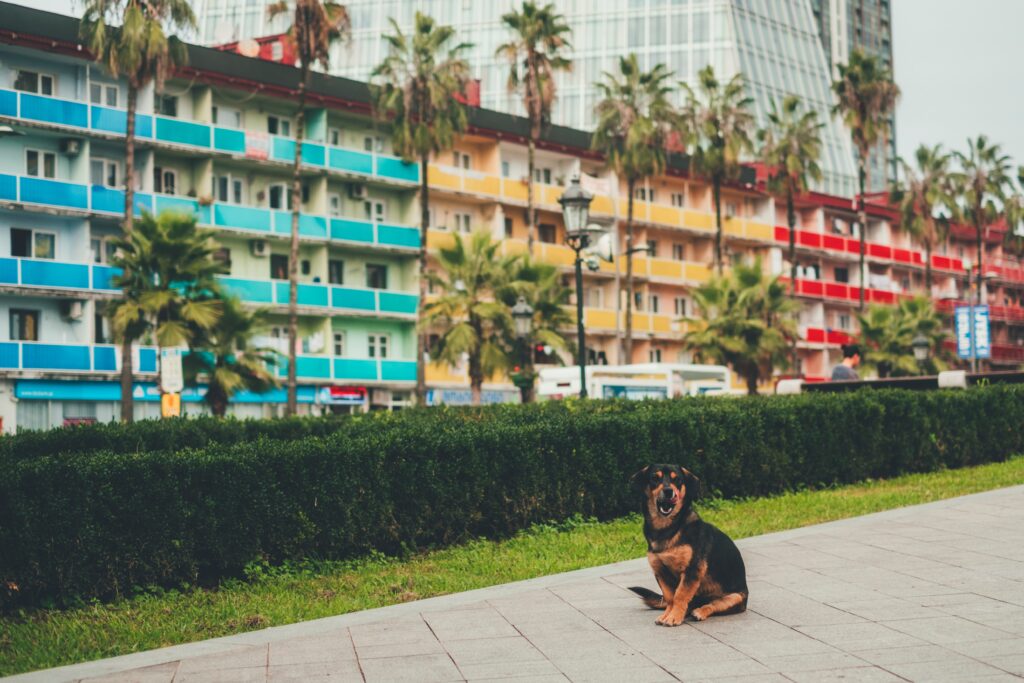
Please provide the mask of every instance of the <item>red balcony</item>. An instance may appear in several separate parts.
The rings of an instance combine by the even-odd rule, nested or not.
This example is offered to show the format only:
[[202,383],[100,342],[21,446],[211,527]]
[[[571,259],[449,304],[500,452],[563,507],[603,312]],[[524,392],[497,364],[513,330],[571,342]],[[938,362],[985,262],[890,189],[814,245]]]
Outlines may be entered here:
[[811,343],[825,344],[838,346],[849,343],[854,338],[844,331],[810,327],[805,330],[804,340]]
[[[796,242],[800,247],[857,255],[861,252],[859,239],[798,229]],[[866,246],[866,254],[874,259],[891,261],[909,265],[923,266],[925,261],[921,251],[911,249],[895,248],[884,244],[868,242]],[[964,271],[962,259],[932,254],[932,268],[959,273]],[[775,240],[788,244],[789,234],[788,228],[783,226],[775,226]],[[1024,283],[1024,266],[1018,265],[1019,272],[1018,279]]]

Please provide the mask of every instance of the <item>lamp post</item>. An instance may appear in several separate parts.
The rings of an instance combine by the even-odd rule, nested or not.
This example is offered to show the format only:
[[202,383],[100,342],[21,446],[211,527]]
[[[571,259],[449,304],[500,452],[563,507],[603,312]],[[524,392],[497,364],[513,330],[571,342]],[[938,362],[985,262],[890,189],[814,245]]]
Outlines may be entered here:
[[918,365],[920,374],[924,374],[923,365],[929,355],[930,347],[930,343],[927,337],[920,333],[914,337],[911,343],[913,353]]
[[522,403],[529,402],[534,379],[532,368],[532,364],[529,359],[529,338],[532,331],[533,316],[534,310],[523,296],[519,296],[517,301],[511,310],[520,359],[518,372],[513,373],[513,382],[520,390]]
[[558,203],[562,204],[567,244],[575,252],[575,272],[577,315],[578,361],[581,382],[579,395],[582,399],[587,397],[586,380],[586,352],[583,313],[582,259],[581,251],[587,247],[597,232],[588,226],[589,207],[593,197],[581,188],[579,178],[575,176],[560,198]]

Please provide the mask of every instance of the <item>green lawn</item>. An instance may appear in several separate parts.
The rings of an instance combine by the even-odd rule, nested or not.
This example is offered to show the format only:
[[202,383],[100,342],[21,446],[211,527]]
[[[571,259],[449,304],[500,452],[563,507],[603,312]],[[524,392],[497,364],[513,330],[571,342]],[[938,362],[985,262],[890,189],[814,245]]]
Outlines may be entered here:
[[[215,590],[186,589],[143,595],[111,604],[99,604],[68,610],[44,610],[0,618],[0,675],[84,661],[381,606],[640,557],[645,549],[638,515],[603,523],[578,520],[559,525],[541,525],[501,543],[482,540],[401,560],[371,558],[356,562],[317,563],[279,569],[253,567],[248,581],[230,581]],[[898,507],[1024,483],[1024,455],[1004,463],[870,482],[834,489],[793,493],[770,498],[706,503],[701,508],[705,517],[736,538],[771,532]]]

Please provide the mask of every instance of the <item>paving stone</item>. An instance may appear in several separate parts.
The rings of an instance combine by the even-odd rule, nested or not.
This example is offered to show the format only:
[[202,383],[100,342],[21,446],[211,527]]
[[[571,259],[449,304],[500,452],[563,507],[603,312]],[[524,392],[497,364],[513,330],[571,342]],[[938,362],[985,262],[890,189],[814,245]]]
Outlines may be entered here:
[[266,668],[268,660],[268,645],[242,648],[225,652],[206,655],[181,660],[176,680],[185,675],[199,672],[257,667]]
[[400,641],[395,643],[363,646],[356,649],[360,660],[400,657],[418,655],[445,654],[445,648],[434,638],[409,641]]
[[450,681],[461,681],[465,679],[447,654],[374,659],[359,661],[366,683],[440,683]]
[[476,609],[456,611],[432,612],[422,615],[436,637],[442,641],[476,638],[488,638],[519,635],[516,630],[499,611],[490,606],[484,606]]
[[892,629],[935,644],[944,644],[991,640],[1006,639],[1010,634],[957,617],[943,617],[885,622],[886,626]]
[[468,683],[484,682],[489,683],[566,683],[570,680],[561,674],[548,674],[544,675],[528,675],[520,677],[490,678],[483,678],[469,679]]
[[179,663],[175,661],[164,664],[127,671],[109,675],[85,679],[90,683],[171,683],[178,669]]
[[294,663],[278,666],[269,666],[268,671],[268,683],[275,683],[281,681],[355,681],[362,682],[363,678],[359,665],[355,660],[335,660],[337,661],[320,662]]
[[469,664],[458,663],[459,669],[468,680],[480,680],[500,678],[539,677],[564,676],[555,665],[543,658],[533,661],[508,661],[484,662]]
[[1014,675],[1024,677],[1024,651],[1020,651],[1015,654],[985,657],[985,662],[995,667],[1003,670]]
[[861,667],[866,666],[870,663],[858,657],[836,650],[829,653],[806,655],[794,655],[779,657],[766,657],[759,659],[769,670],[786,674],[797,672],[817,671],[835,669]]
[[174,679],[175,683],[267,683],[267,667],[256,667],[254,668],[229,668],[213,670],[186,672],[179,672]]
[[411,618],[396,620],[388,620],[354,626],[350,629],[353,643],[357,648],[365,646],[378,645],[385,645],[402,642],[410,642],[435,639],[434,634],[418,614],[415,618]]
[[270,643],[269,648],[269,663],[271,667],[295,664],[323,662],[331,662],[343,660],[355,660],[356,656],[349,631],[346,629],[337,633],[321,636],[289,639]]
[[890,672],[878,667],[867,666],[865,667],[853,667],[823,671],[799,672],[787,673],[786,677],[797,683],[829,683],[833,681],[852,681],[868,683],[896,681],[904,680]]
[[882,624],[869,622],[854,624],[798,627],[799,631],[813,638],[848,651],[886,647],[907,647],[924,644],[926,641],[894,630]]
[[461,668],[466,666],[491,662],[520,662],[545,661],[544,654],[525,638],[520,636],[487,639],[473,640],[461,640],[446,642],[445,647],[456,663]]
[[967,658],[946,658],[941,661],[894,664],[887,665],[883,668],[904,678],[915,681],[971,681],[986,676],[1001,675],[1007,673],[995,667]]

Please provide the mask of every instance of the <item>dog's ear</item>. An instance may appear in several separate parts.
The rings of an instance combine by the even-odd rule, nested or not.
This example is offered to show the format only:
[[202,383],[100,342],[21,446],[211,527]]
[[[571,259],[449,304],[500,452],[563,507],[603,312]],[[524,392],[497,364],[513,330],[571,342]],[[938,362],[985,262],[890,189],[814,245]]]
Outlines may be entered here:
[[650,465],[649,465],[634,473],[630,478],[630,484],[634,487],[639,490],[643,488],[643,483],[649,471]]
[[691,503],[697,500],[701,497],[702,489],[701,481],[698,477],[688,470],[681,467],[684,477],[684,482],[686,489],[686,501]]

